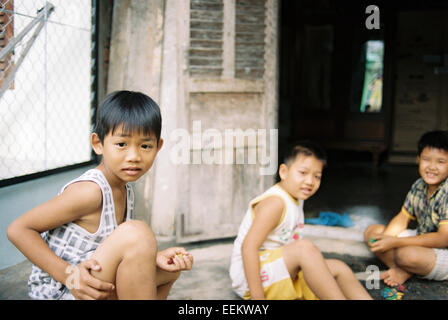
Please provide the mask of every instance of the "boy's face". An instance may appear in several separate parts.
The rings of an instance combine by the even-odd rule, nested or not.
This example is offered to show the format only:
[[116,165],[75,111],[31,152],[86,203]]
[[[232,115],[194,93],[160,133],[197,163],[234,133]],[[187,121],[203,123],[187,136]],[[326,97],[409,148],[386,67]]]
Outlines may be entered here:
[[420,175],[426,183],[430,186],[434,187],[438,187],[448,176],[448,152],[442,149],[433,148],[429,147],[425,147],[418,158],[419,162],[419,171]]
[[323,169],[323,163],[314,156],[307,156],[299,154],[293,162],[288,165],[284,164],[280,164],[279,173],[282,187],[292,196],[297,199],[305,200],[314,195],[320,186]]
[[158,144],[155,134],[149,136],[137,131],[130,133],[124,132],[122,124],[116,128],[114,132],[109,132],[104,138],[103,144],[95,133],[92,134],[92,145],[96,153],[103,156],[102,164],[107,173],[111,174],[123,182],[131,182],[135,181],[145,174],[151,167],[158,152],[161,148],[164,140],[160,139]]

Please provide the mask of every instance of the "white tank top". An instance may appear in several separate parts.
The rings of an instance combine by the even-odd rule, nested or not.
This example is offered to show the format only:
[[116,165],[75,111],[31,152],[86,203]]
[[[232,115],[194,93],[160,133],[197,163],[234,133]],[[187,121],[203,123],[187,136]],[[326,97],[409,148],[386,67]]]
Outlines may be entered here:
[[276,196],[281,198],[284,203],[284,209],[279,224],[270,232],[260,248],[260,251],[268,249],[275,249],[283,246],[295,240],[302,238],[301,232],[304,226],[303,200],[297,200],[281,188],[278,183],[266,191],[261,195],[250,202],[249,207],[240,226],[236,240],[235,240],[231,259],[230,274],[233,282],[239,282],[238,278],[244,277],[244,272],[241,249],[245,238],[252,224],[254,216],[254,206],[263,200],[271,196]]
[[[96,183],[100,186],[103,198],[102,203],[102,210],[99,227],[95,233],[91,233],[73,222],[69,223],[48,231],[41,235],[51,249],[60,257],[72,265],[76,265],[89,258],[96,249],[117,227],[112,190],[108,182],[101,171],[97,169],[90,169],[81,176],[68,183],[62,188],[61,193],[71,184],[80,181],[92,181]],[[33,265],[32,269],[28,282],[29,296],[34,299],[60,299],[67,291],[66,287],[61,283],[53,279],[48,273]],[[133,218],[134,195],[130,185],[126,183],[127,195],[127,208],[125,220],[129,220]]]

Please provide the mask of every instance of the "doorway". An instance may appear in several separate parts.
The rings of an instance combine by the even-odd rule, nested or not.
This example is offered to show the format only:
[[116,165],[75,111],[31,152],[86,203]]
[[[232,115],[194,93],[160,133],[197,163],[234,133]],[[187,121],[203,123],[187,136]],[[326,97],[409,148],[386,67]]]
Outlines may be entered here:
[[362,1],[356,3],[348,2],[344,3],[332,1],[283,1],[281,6],[280,39],[280,107],[279,120],[280,152],[291,142],[300,139],[309,139],[319,142],[336,161],[346,154],[351,158],[370,161],[378,165],[381,157],[389,146],[390,122],[391,67],[390,54],[388,47],[389,38],[393,25],[387,23],[388,17],[386,10],[382,10],[378,29],[367,29],[365,21],[368,16],[365,12],[368,5]]
[[412,184],[418,177],[416,162],[417,141],[423,132],[431,130],[448,130],[448,93],[445,89],[448,83],[448,3],[444,1],[411,1],[404,3],[375,1],[380,10],[380,29],[366,29],[365,21],[368,16],[364,11],[371,3],[365,1],[349,2],[320,0],[316,1],[283,1],[280,14],[280,32],[279,149],[281,154],[290,142],[301,139],[310,139],[318,142],[326,149],[329,159],[320,190],[304,205],[307,216],[319,215],[319,211],[347,212],[353,217],[358,217],[365,228],[365,218],[371,223],[387,223],[399,210]]

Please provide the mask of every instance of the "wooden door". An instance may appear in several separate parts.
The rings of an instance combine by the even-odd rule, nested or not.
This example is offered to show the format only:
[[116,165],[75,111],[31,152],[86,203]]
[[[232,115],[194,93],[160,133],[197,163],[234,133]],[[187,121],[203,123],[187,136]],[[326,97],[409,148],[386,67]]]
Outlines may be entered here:
[[[265,94],[267,88],[275,92],[276,84],[276,55],[274,49],[265,50],[267,41],[275,43],[276,1],[264,0],[190,0],[186,15],[186,25],[183,38],[187,39],[183,72],[185,116],[183,121],[191,138],[189,163],[179,164],[181,190],[179,196],[176,224],[176,240],[182,242],[231,237],[236,235],[243,216],[250,200],[262,192],[265,187],[273,182],[274,175],[261,175],[259,158],[254,162],[249,160],[249,154],[260,151],[261,143],[270,141],[261,141],[255,137],[259,129],[274,129],[275,117],[267,115],[267,111],[275,108],[275,96]],[[230,132],[243,134],[244,138],[239,144],[236,139],[225,138]],[[231,162],[225,155],[233,154]],[[270,152],[276,153],[276,140],[275,145]],[[210,162],[210,155],[214,160]]]

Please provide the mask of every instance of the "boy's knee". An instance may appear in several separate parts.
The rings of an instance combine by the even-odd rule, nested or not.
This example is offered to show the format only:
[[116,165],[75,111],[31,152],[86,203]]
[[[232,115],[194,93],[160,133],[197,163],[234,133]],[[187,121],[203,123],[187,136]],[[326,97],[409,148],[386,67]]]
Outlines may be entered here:
[[121,223],[117,229],[121,232],[123,237],[123,241],[127,246],[133,250],[143,251],[156,254],[157,250],[157,242],[153,232],[149,226],[144,222],[136,220],[132,220]]
[[337,269],[341,271],[341,272],[350,271],[351,271],[350,267],[343,261],[342,260],[334,259],[334,263]]
[[348,265],[344,262],[340,260],[336,259],[327,259],[327,264],[333,276],[343,275],[347,274],[352,273],[352,271]]
[[369,242],[370,239],[372,234],[381,233],[384,231],[385,227],[384,225],[375,224],[373,225],[368,226],[364,232],[364,238],[365,242]]
[[307,239],[302,239],[294,242],[295,248],[299,254],[303,254],[308,256],[311,254],[320,254],[320,251],[315,244],[311,241]]

